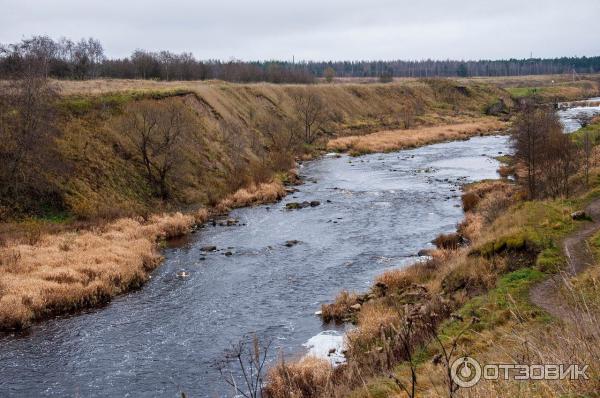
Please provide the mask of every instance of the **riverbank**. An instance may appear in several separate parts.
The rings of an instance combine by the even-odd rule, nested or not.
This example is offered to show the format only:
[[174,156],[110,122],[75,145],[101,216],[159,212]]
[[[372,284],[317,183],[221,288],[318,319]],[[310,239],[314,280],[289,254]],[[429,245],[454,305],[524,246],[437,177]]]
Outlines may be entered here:
[[[255,332],[262,339],[274,341],[268,363],[275,363],[281,349],[286,359],[297,356],[305,343],[324,330],[321,320],[313,315],[318,306],[329,301],[341,287],[362,291],[380,272],[412,261],[433,236],[453,230],[462,217],[458,188],[460,184],[494,177],[497,164],[494,155],[508,152],[507,136],[490,136],[437,144],[395,153],[366,155],[358,160],[343,154],[298,164],[298,171],[304,182],[279,203],[236,209],[215,225],[211,222],[196,233],[169,243],[160,251],[164,259],[142,289],[114,298],[108,306],[70,316],[58,317],[33,325],[25,335],[0,335],[0,367],[6,370],[0,380],[9,390],[28,395],[88,395],[107,394],[119,396],[131,391],[159,395],[175,395],[178,385],[188,396],[221,396],[229,392],[212,364],[223,358],[230,345]],[[58,379],[59,369],[46,365],[58,361],[69,362],[69,376]],[[320,206],[286,210],[287,203],[300,203],[320,200]],[[227,218],[237,219],[236,225],[226,225]],[[44,386],[55,380],[51,393]],[[216,251],[204,251],[215,245]]]
[[[282,197],[285,191],[279,182],[298,157],[313,156],[323,150],[329,138],[351,133],[365,133],[411,121],[415,125],[437,123],[448,118],[480,116],[490,103],[511,100],[505,91],[486,85],[458,84],[450,80],[429,80],[387,85],[302,86],[265,84],[241,85],[218,82],[190,82],[162,83],[142,81],[55,81],[50,84],[62,93],[43,106],[52,108],[46,120],[54,135],[50,147],[41,152],[29,151],[20,169],[29,170],[19,185],[7,190],[7,197],[0,198],[0,220],[6,221],[0,228],[0,261],[7,266],[2,271],[6,277],[2,282],[0,328],[24,328],[35,320],[102,304],[114,296],[140,286],[156,264],[155,241],[188,231],[196,223],[201,223],[206,215],[173,213],[179,210],[204,208],[221,213],[240,206],[274,201]],[[319,120],[311,136],[305,136],[301,112],[308,96],[320,104]],[[118,239],[119,252],[126,247],[127,237],[143,246],[130,255],[123,253],[113,258],[108,254],[113,243],[112,231],[126,234]],[[134,128],[152,116],[156,127],[149,137],[154,153],[142,153],[139,140],[147,134]],[[164,149],[157,144],[168,131],[176,131],[172,147]],[[35,172],[37,165],[48,163],[48,169]],[[94,250],[85,251],[89,240],[94,241]],[[130,228],[124,233],[122,224]]]
[[[554,381],[532,382],[522,386],[510,381],[498,383],[483,382],[473,388],[452,392],[464,396],[506,396],[518,394],[549,396],[573,392],[594,394],[598,387],[597,344],[600,340],[597,325],[598,307],[587,303],[598,303],[597,266],[592,266],[579,276],[565,275],[559,297],[571,306],[573,317],[566,320],[553,318],[531,299],[529,290],[565,267],[568,260],[560,250],[563,239],[581,229],[591,227],[588,221],[572,216],[575,211],[581,210],[600,196],[598,163],[594,161],[589,186],[575,184],[580,188],[568,199],[527,201],[513,180],[489,181],[466,186],[462,198],[465,217],[455,234],[442,235],[435,240],[438,249],[429,253],[430,258],[405,268],[384,272],[366,293],[342,292],[332,304],[323,306],[322,313],[325,320],[352,321],[358,326],[347,334],[347,364],[327,373],[328,362],[310,363],[281,364],[270,371],[271,396],[278,397],[300,392],[305,384],[311,385],[315,396],[339,397],[396,396],[411,391],[413,385],[420,396],[438,396],[457,386],[447,378],[451,362],[462,355],[471,356],[483,363],[571,363],[588,364],[591,381]],[[594,144],[598,127],[597,123],[572,136],[577,143],[586,131],[591,133]],[[597,145],[592,152],[595,160],[600,155]],[[319,386],[307,381],[313,378],[322,382]],[[597,236],[589,244],[597,248]],[[581,174],[573,179],[581,183]]]
[[447,141],[462,140],[475,136],[496,135],[508,127],[508,123],[502,121],[495,117],[482,117],[473,120],[451,124],[443,124],[435,126],[401,130],[391,130],[381,131],[365,135],[340,137],[330,140],[327,144],[327,149],[332,151],[347,152],[353,156],[363,155],[368,153],[389,152]]
[[0,300],[0,330],[22,330],[39,321],[55,316],[104,305],[116,296],[141,287],[149,278],[151,273],[160,263],[162,258],[158,249],[167,240],[185,235],[200,227],[211,218],[221,217],[231,209],[258,204],[275,202],[285,195],[284,185],[278,180],[244,188],[227,197],[215,207],[188,213],[155,214],[147,218],[123,218],[110,222],[93,226],[88,225],[85,230],[71,229],[57,233],[49,233],[41,226],[28,225],[17,228],[20,233],[4,235],[0,253],[0,285],[2,293]]

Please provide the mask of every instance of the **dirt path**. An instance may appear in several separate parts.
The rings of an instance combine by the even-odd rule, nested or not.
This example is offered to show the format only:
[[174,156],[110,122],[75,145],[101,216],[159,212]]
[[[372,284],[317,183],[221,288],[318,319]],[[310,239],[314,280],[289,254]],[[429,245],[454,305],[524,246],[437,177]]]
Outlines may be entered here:
[[530,298],[533,303],[542,308],[555,317],[564,320],[572,320],[575,315],[573,307],[569,305],[565,297],[561,293],[560,287],[564,285],[564,280],[579,273],[595,262],[594,256],[587,240],[598,231],[600,230],[600,199],[596,199],[585,210],[587,215],[591,217],[593,221],[588,223],[581,229],[564,239],[562,246],[563,252],[567,259],[567,267],[561,272],[534,286],[530,292]]

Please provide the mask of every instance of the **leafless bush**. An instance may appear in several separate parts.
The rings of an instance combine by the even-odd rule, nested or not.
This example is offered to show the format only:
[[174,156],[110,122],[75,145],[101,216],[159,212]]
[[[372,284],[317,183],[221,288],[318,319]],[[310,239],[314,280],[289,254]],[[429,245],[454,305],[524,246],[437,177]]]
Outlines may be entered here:
[[[441,352],[435,356],[433,360],[434,364],[443,366],[445,375],[444,379],[446,386],[448,395],[450,398],[454,397],[460,386],[455,381],[451,370],[453,363],[457,358],[457,351],[460,339],[465,332],[475,323],[480,320],[476,318],[472,318],[471,322],[466,325],[450,342],[447,346],[444,344],[438,330],[437,325],[431,322],[427,324],[430,334],[439,347]],[[465,352],[463,356],[467,355]]]
[[292,93],[292,99],[294,106],[295,114],[297,121],[301,126],[303,133],[303,141],[308,144],[312,144],[322,133],[325,126],[329,119],[328,111],[326,105],[317,91],[312,88],[304,88]]
[[25,72],[5,86],[0,94],[0,163],[0,205],[26,210],[31,207],[39,206],[40,202],[56,201],[55,187],[51,180],[50,175],[64,167],[64,162],[57,157],[55,140],[59,133],[56,124],[56,113],[54,107],[58,94],[45,77],[32,72]]
[[467,192],[462,195],[461,200],[462,198],[462,203],[463,211],[467,212],[470,211],[475,208],[475,207],[479,202],[481,198],[476,193],[472,192]]
[[432,241],[439,249],[454,250],[458,249],[463,243],[464,245],[464,240],[462,236],[457,233],[451,233],[447,234],[441,234]]
[[[263,388],[264,368],[271,343],[271,341],[261,342],[255,334],[250,337],[245,337],[226,351],[223,359],[214,364],[224,381],[233,388],[235,395],[240,395],[246,398],[258,398],[263,397]],[[239,382],[235,375],[233,367],[235,368],[235,372],[241,374]]]
[[122,121],[121,129],[123,134],[134,147],[134,153],[131,160],[143,168],[148,184],[154,195],[163,199],[168,199],[171,194],[171,181],[185,161],[182,150],[186,134],[191,128],[192,122],[189,115],[184,108],[174,103],[165,103],[149,100],[134,102],[126,110],[126,114]]
[[530,198],[568,196],[570,192],[569,180],[576,171],[578,165],[575,145],[568,135],[563,134],[562,127],[555,113],[552,109],[529,105],[524,107],[514,124],[512,134],[512,139],[515,150],[516,159],[524,165],[527,173],[526,180],[528,193]]

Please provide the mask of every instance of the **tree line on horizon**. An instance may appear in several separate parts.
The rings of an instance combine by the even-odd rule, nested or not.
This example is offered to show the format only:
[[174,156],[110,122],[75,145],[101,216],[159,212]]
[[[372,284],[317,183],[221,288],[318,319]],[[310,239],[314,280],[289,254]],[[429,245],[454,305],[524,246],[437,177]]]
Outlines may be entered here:
[[100,41],[92,38],[75,41],[65,38],[54,40],[47,36],[34,36],[16,43],[0,45],[0,78],[11,78],[33,69],[47,77],[82,80],[102,77],[111,78],[171,80],[198,80],[217,79],[236,82],[311,83],[317,78],[380,78],[383,82],[395,77],[463,77],[532,75],[537,74],[592,73],[600,72],[600,56],[493,60],[425,60],[405,61],[401,60],[381,61],[307,61],[296,62],[282,61],[198,60],[192,53],[184,52],[179,54],[168,51],[149,51],[137,49],[127,58],[108,58]]

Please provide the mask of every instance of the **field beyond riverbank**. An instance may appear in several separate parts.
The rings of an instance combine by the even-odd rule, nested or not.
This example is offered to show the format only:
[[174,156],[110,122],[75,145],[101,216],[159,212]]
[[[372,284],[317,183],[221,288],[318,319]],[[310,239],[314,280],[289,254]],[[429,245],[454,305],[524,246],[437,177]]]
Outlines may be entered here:
[[360,136],[351,136],[336,138],[327,142],[327,149],[337,151],[348,152],[352,155],[358,155],[379,152],[389,152],[409,148],[413,148],[440,142],[466,139],[476,135],[480,136],[497,134],[508,127],[508,123],[499,120],[493,117],[483,117],[467,122],[404,130],[392,130],[382,131]]

